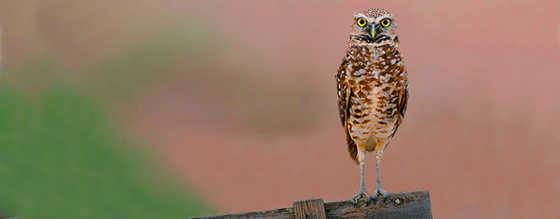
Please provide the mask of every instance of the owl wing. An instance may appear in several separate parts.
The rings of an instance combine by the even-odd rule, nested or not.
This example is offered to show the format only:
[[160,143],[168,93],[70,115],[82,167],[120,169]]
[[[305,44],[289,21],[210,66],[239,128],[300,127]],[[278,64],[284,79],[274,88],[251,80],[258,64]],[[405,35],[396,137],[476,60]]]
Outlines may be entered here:
[[342,125],[344,128],[348,114],[350,97],[351,92],[346,73],[347,60],[345,56],[342,62],[342,63],[338,69],[336,76],[337,86],[337,92],[338,102],[339,114]]
[[[397,130],[404,119],[407,107],[408,100],[409,98],[408,85],[408,81],[406,78],[402,81],[401,85],[401,89],[399,89],[397,107],[398,116],[396,125],[395,130],[391,136],[395,135]],[[405,71],[405,75],[407,74],[405,69],[403,67],[403,71]]]
[[409,96],[408,90],[408,86],[407,82],[404,86],[404,87],[399,94],[399,100],[397,104],[397,108],[399,113],[399,116],[401,117],[401,121],[405,116],[405,113],[407,108],[407,104]]
[[356,163],[358,163],[357,156],[357,147],[350,135],[346,123],[349,117],[349,113],[350,103],[352,93],[351,91],[351,87],[348,81],[347,69],[346,68],[348,65],[348,60],[346,56],[342,62],[335,76],[337,83],[337,92],[339,113],[340,119],[345,132],[347,144],[347,148],[350,156]]

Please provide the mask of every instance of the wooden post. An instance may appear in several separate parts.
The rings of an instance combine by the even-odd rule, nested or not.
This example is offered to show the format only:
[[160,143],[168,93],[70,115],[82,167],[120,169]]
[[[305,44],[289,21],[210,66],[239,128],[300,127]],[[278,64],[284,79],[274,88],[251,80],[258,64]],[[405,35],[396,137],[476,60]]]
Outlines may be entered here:
[[208,219],[235,218],[290,218],[294,219],[305,218],[342,218],[357,218],[394,219],[416,218],[421,219],[432,219],[430,199],[428,191],[411,191],[413,192],[393,193],[384,198],[373,200],[364,207],[355,207],[351,200],[346,200],[323,203],[323,199],[313,199],[294,202],[293,207],[262,211],[206,217],[197,217]]
[[294,215],[296,219],[304,219],[313,218],[322,219],[326,219],[325,209],[323,201],[323,199],[308,199],[310,200],[296,201],[293,205]]

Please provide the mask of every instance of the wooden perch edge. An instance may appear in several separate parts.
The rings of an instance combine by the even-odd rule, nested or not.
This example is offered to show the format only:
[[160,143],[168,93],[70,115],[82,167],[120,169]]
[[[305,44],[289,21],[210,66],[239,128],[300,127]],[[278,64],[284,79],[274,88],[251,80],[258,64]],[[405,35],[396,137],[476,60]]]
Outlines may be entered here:
[[312,199],[294,202],[293,207],[262,211],[206,217],[197,217],[201,219],[241,218],[293,218],[297,219],[304,218],[374,218],[378,219],[391,218],[421,218],[432,219],[430,199],[428,191],[410,191],[412,192],[392,193],[388,197],[372,200],[366,207],[355,207],[351,200],[346,200],[324,203],[322,199]]

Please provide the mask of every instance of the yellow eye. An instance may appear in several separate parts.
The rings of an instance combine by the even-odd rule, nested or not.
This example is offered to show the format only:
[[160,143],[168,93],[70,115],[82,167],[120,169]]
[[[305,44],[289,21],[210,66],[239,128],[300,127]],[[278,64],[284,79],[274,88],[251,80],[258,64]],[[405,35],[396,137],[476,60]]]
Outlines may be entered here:
[[366,26],[367,22],[365,18],[361,18],[361,17],[357,19],[357,23],[359,27],[363,27]]
[[380,22],[383,27],[389,27],[391,24],[391,20],[387,18],[384,19],[380,21],[382,22]]

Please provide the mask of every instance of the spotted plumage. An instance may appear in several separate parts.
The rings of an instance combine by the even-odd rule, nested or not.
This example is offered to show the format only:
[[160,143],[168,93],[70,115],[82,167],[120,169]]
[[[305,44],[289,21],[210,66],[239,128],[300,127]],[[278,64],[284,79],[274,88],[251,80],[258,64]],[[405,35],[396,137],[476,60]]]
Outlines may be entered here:
[[360,192],[356,195],[355,200],[365,197],[369,197],[365,191],[365,186],[363,178],[365,166],[365,152],[375,152],[378,178],[375,196],[379,194],[387,195],[382,189],[379,177],[379,166],[383,152],[395,134],[404,117],[408,96],[408,85],[407,72],[404,66],[401,53],[399,51],[399,42],[396,32],[396,22],[390,13],[383,9],[369,9],[354,15],[354,21],[348,43],[348,48],[336,75],[338,96],[339,115],[346,135],[346,140],[351,158],[361,165],[361,181]]

